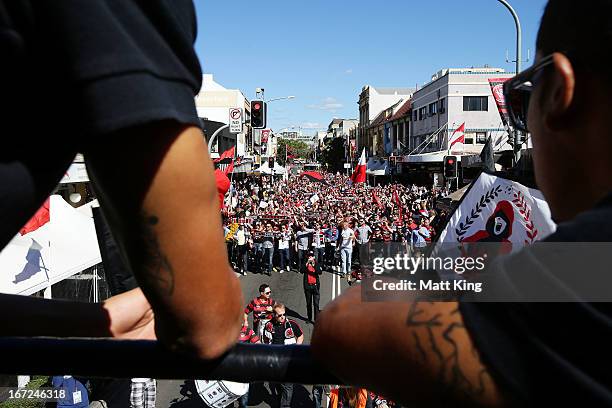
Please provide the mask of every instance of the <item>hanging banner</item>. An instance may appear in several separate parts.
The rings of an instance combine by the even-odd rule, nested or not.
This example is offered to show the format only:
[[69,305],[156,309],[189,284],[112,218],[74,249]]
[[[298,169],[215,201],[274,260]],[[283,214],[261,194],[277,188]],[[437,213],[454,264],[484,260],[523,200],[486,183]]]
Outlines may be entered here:
[[509,123],[509,116],[506,103],[505,98],[503,91],[503,85],[509,78],[489,78],[489,83],[491,87],[491,90],[497,105],[499,113],[503,123],[504,127],[508,127]]

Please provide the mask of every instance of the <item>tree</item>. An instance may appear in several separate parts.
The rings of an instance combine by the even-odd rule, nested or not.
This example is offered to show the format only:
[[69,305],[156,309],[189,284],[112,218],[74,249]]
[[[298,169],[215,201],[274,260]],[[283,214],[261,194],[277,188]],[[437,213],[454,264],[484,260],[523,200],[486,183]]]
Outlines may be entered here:
[[344,172],[343,165],[345,161],[345,142],[343,138],[335,138],[328,142],[327,142],[321,153],[321,160],[323,164],[327,167],[328,171],[333,172]]
[[285,166],[286,151],[286,147],[289,146],[289,151],[287,155],[290,160],[292,158],[289,156],[294,156],[294,158],[299,158],[308,159],[310,154],[311,149],[305,142],[301,141],[279,138],[277,144],[277,160],[281,165]]

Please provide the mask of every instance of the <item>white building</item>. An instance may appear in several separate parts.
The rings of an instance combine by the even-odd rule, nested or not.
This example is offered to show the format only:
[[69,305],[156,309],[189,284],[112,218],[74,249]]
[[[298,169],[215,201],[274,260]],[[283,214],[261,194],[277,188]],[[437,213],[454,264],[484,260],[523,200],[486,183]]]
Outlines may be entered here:
[[359,152],[362,147],[366,147],[371,154],[374,150],[374,143],[373,136],[368,129],[374,119],[380,116],[382,112],[388,110],[388,108],[397,104],[401,101],[406,101],[410,99],[415,89],[407,88],[378,88],[368,85],[363,87],[359,97],[359,119],[357,131],[357,148]]
[[350,119],[334,118],[328,126],[327,135],[328,138],[337,138],[339,137],[344,138],[348,138],[352,130],[356,128],[359,124],[359,121],[356,119]]
[[[198,115],[201,119],[228,124],[229,122],[229,112],[230,108],[243,108],[243,123],[248,124],[250,116],[250,104],[241,91],[237,89],[227,89],[214,81],[212,74],[203,74],[202,88],[196,98],[196,104]],[[236,135],[236,156],[244,156],[250,146],[250,142],[247,137],[249,134],[249,127],[243,124],[243,132]],[[213,147],[213,152],[218,150]],[[227,135],[228,131],[223,133]]]
[[480,152],[488,137],[492,137],[496,151],[512,148],[507,143],[507,134],[488,80],[496,78],[506,79],[514,76],[500,68],[486,68],[444,69],[432,76],[432,80],[414,93],[412,100],[412,128],[410,133],[409,148],[416,153],[445,152],[448,148],[448,137],[465,122],[465,141],[464,150],[465,154],[474,154]]

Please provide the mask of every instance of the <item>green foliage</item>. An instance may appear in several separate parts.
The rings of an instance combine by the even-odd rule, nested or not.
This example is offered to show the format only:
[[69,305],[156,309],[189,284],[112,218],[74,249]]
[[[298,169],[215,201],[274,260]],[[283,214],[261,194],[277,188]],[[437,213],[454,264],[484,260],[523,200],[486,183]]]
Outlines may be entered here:
[[345,143],[344,139],[340,138],[334,138],[326,144],[321,153],[321,161],[324,166],[326,166],[328,171],[333,172],[344,172],[343,165],[345,161]]
[[286,146],[289,146],[289,155],[292,155],[298,158],[308,159],[310,157],[311,149],[306,143],[302,141],[279,138],[277,144],[277,160],[281,165],[285,165],[286,150]]

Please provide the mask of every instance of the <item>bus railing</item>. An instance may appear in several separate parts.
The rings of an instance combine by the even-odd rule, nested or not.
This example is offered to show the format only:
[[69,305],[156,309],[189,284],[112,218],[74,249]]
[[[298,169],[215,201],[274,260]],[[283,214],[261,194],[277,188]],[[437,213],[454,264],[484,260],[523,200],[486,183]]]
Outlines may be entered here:
[[285,346],[250,344],[238,344],[222,357],[214,360],[204,360],[170,351],[161,346],[158,342],[145,340],[131,340],[33,337],[0,337],[0,352],[2,356],[1,373],[20,375],[70,375],[90,378],[126,378],[143,377],[161,379],[197,379],[224,380],[247,383],[252,382],[277,382],[309,384],[342,384],[339,380],[315,361],[311,353],[310,345],[291,345]]

